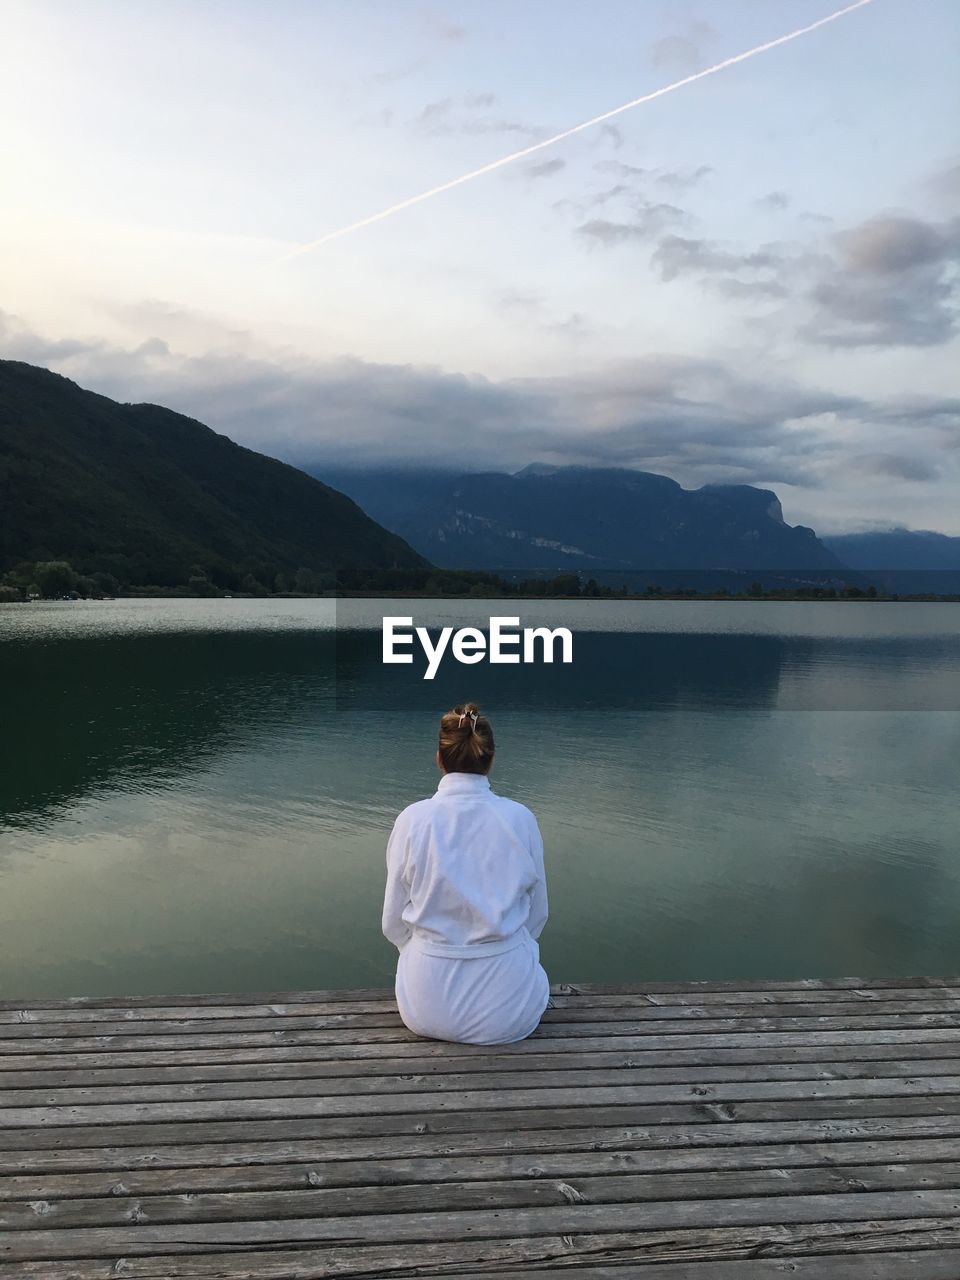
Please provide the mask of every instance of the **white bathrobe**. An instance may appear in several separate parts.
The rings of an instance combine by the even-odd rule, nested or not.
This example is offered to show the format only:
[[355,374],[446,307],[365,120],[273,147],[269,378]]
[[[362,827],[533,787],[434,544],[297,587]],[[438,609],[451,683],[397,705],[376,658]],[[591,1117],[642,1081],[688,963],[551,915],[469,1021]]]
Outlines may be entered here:
[[387,847],[387,880],[382,923],[383,933],[400,950],[395,993],[401,1018],[413,1032],[431,1038],[477,1044],[508,1043],[524,1039],[536,1028],[549,999],[549,980],[539,961],[538,938],[548,915],[542,840],[534,815],[525,806],[493,792],[485,775],[451,772],[442,778],[434,796],[410,805],[397,817]]

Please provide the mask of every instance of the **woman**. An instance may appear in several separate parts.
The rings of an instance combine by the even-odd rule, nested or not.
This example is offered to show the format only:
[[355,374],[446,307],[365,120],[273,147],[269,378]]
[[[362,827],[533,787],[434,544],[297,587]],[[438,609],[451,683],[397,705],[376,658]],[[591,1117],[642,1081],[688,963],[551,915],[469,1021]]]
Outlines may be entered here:
[[436,762],[443,774],[434,796],[410,805],[397,817],[387,847],[387,881],[383,914],[383,933],[400,951],[396,980],[396,996],[401,1019],[412,1032],[430,1038],[478,1044],[499,1044],[523,1040],[536,1029],[549,998],[549,980],[539,961],[538,939],[548,915],[541,836],[534,816],[525,806],[492,792],[488,777],[495,751],[491,725],[472,702],[446,713],[441,720]]

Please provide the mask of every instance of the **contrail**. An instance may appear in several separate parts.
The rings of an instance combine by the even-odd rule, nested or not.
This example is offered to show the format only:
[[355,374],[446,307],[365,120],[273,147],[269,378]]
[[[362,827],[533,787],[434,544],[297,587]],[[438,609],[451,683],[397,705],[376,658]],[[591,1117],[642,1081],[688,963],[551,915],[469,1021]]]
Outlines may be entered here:
[[313,251],[332,241],[392,216],[408,208],[524,158],[641,105],[803,36],[869,4],[873,0],[856,0],[850,4],[805,26],[736,55],[547,138],[414,196],[298,247],[277,261],[284,262]]

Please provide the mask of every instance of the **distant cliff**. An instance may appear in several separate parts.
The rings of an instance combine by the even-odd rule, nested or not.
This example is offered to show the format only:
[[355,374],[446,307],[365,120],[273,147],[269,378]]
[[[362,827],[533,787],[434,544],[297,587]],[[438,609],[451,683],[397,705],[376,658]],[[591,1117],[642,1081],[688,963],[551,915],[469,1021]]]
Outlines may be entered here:
[[735,570],[749,573],[770,570],[821,574],[841,569],[840,560],[807,527],[786,525],[775,493],[748,486],[709,485],[689,491],[668,477],[634,470],[533,465],[516,474],[487,473],[455,476],[434,471],[378,471],[325,473],[379,521],[406,539],[418,551],[438,566],[510,570],[539,569],[579,571],[587,575],[599,570]]

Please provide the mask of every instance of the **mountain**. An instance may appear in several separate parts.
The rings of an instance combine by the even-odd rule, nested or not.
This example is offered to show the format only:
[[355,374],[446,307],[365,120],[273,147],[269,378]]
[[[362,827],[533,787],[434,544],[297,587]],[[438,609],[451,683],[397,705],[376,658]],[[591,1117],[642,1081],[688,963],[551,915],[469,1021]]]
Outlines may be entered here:
[[626,469],[533,465],[515,474],[488,473],[460,475],[430,471],[339,471],[329,478],[438,566],[503,570],[547,569],[584,572],[620,570],[732,570],[742,573],[773,571],[820,575],[843,570],[838,558],[807,527],[786,525],[775,493],[747,486],[709,485],[690,491],[666,476]]
[[91,392],[50,371],[19,362],[0,360],[0,573],[20,562],[65,559],[81,574],[107,573],[130,585],[176,586],[198,573],[223,586],[235,586],[248,574],[272,589],[277,575],[347,568],[414,567],[425,563],[401,538],[379,526],[348,497],[291,466],[242,447],[200,423],[157,405],[122,404]]
[[960,593],[960,537],[952,537],[938,532],[894,528],[889,530],[823,537],[822,541],[848,566],[862,571],[873,580],[891,590],[906,593]]

